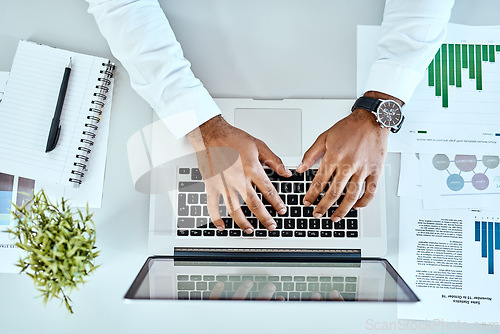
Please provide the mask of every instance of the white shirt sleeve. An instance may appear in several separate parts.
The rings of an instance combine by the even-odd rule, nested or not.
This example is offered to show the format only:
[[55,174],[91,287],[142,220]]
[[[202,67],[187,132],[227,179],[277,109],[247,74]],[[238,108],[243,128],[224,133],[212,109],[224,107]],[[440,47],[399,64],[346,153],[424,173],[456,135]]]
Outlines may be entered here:
[[443,41],[446,34],[446,27],[449,20],[454,0],[387,0],[382,25],[382,35],[378,43],[379,57],[371,68],[365,87],[365,91],[378,91],[398,98],[405,102],[409,101],[416,87],[422,79],[426,69]]
[[211,118],[221,113],[218,107],[202,84],[194,75],[191,70],[189,61],[185,59],[180,45],[177,41],[168,21],[157,0],[86,0],[89,4],[89,13],[93,14],[101,32],[106,39],[114,56],[118,59],[130,75],[131,84],[135,91],[149,103],[177,139],[183,136]]

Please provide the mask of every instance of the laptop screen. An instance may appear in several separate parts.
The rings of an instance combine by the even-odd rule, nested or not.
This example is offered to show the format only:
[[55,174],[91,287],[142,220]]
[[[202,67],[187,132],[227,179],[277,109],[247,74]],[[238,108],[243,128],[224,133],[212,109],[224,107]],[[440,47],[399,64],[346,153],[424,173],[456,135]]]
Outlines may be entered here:
[[346,261],[298,262],[249,262],[193,260],[175,260],[171,257],[151,257],[146,262],[124,298],[134,300],[198,300],[299,301],[339,301],[416,302],[418,298],[385,259],[365,259]]

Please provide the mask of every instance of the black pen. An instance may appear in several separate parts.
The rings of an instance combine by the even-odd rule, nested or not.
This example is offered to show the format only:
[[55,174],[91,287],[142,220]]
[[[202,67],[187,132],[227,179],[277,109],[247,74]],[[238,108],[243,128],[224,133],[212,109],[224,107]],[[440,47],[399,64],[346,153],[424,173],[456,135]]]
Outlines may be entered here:
[[62,82],[61,84],[57,102],[49,133],[45,152],[47,153],[51,151],[55,148],[59,138],[61,128],[60,125],[60,119],[64,102],[70,75],[72,62],[71,56],[69,62],[65,69]]

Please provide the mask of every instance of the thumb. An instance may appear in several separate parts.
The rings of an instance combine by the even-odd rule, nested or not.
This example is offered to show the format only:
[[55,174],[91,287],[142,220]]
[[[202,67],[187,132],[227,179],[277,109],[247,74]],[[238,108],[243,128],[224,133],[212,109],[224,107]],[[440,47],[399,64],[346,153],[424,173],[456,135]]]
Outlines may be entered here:
[[287,169],[284,165],[282,161],[278,156],[274,154],[264,142],[260,142],[258,145],[259,156],[259,160],[264,163],[279,175],[284,177],[288,177],[292,175],[291,171]]
[[323,132],[316,140],[313,144],[305,153],[301,163],[296,170],[298,173],[302,173],[309,169],[312,164],[320,157],[325,153],[325,140],[326,136]]

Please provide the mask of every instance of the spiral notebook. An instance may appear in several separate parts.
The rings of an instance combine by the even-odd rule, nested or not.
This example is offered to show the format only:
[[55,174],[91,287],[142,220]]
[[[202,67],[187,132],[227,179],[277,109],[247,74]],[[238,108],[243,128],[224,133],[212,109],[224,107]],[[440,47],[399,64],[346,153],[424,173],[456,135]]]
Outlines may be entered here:
[[[0,105],[0,172],[15,174],[41,181],[48,185],[57,185],[75,188],[81,187],[83,192],[89,187],[100,189],[102,194],[112,92],[114,65],[107,59],[55,48],[26,41],[20,40]],[[70,57],[72,58],[72,69],[61,117],[61,131],[57,147],[51,152],[45,154],[45,147],[64,71]]]

